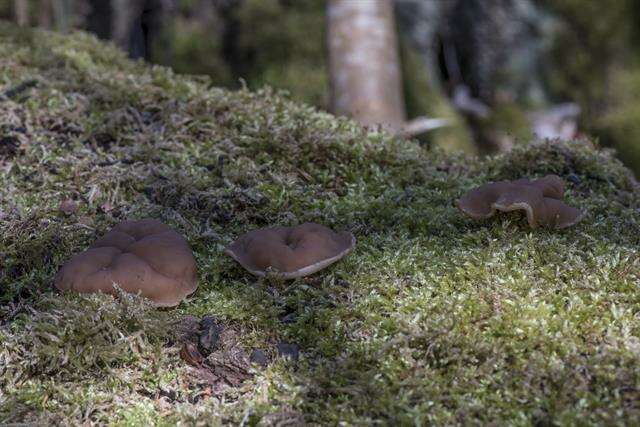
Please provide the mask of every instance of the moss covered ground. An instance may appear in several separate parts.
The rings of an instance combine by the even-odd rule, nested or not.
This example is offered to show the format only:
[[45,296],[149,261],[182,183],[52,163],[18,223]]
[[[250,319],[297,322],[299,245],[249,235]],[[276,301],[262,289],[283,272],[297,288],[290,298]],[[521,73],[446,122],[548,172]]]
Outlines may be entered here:
[[[168,69],[130,62],[122,54],[81,33],[70,37],[0,25],[0,274],[0,423],[159,425],[187,424],[300,425],[436,424],[589,425],[640,423],[640,217],[640,190],[630,174],[610,153],[593,148],[589,142],[532,142],[500,156],[481,159],[447,154],[376,132],[291,101],[270,90],[232,92],[210,87],[205,80],[174,75]],[[160,218],[186,236],[196,255],[201,283],[196,293],[174,310],[154,310],[135,297],[61,295],[51,288],[58,266],[122,219],[144,217]],[[309,278],[286,282],[251,277],[221,252],[240,233],[271,224],[290,225],[310,220],[355,233],[359,245],[346,259]],[[588,212],[579,225],[563,231],[531,230],[517,213],[477,223],[463,218],[451,202],[467,190],[485,181],[556,173],[568,181],[568,202]],[[215,388],[180,358],[175,336],[176,322],[187,316],[213,315],[236,334],[242,347],[264,349],[271,358],[277,341],[296,343],[301,348],[299,361],[276,358],[266,369],[256,367],[242,384]],[[60,203],[68,198],[77,201],[78,211],[69,215],[59,212]]]

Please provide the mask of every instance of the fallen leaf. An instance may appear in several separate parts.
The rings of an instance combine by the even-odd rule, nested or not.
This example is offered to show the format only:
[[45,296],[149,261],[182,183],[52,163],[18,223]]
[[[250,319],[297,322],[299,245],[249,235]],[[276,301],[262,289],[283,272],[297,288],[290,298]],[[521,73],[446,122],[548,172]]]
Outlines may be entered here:
[[181,358],[191,365],[196,366],[200,366],[203,360],[203,357],[198,350],[196,345],[192,343],[185,343],[180,350],[180,354]]

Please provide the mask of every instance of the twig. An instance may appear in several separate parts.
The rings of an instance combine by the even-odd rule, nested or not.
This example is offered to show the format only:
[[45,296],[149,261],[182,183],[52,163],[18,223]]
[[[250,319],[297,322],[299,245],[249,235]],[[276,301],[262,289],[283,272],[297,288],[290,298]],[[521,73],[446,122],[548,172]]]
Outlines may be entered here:
[[408,138],[440,128],[451,126],[452,124],[451,120],[446,118],[437,118],[419,117],[409,121],[400,129],[399,134],[403,137]]

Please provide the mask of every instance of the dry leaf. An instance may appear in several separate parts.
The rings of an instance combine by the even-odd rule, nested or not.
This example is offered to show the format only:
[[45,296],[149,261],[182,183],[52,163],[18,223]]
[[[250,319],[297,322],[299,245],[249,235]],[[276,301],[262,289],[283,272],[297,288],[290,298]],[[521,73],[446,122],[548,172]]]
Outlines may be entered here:
[[183,360],[190,364],[194,366],[200,366],[203,360],[203,357],[198,350],[196,345],[192,343],[185,343],[182,347],[180,351],[180,355]]

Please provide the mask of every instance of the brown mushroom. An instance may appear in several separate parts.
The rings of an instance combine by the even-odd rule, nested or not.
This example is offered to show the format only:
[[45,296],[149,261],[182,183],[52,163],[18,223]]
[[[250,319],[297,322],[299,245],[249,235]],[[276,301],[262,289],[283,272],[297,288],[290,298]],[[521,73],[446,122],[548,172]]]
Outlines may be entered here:
[[533,181],[526,178],[522,178],[511,183],[518,185],[521,184],[535,187],[541,190],[544,197],[547,197],[560,200],[564,197],[564,188],[565,186],[563,181],[558,175],[548,175],[544,177]]
[[559,228],[565,228],[575,224],[581,220],[584,214],[578,209],[566,205],[562,200],[564,193],[564,184],[560,177],[549,175],[541,179],[531,181],[525,178],[514,181],[502,181],[486,184],[470,191],[457,201],[457,205],[462,212],[474,219],[485,219],[494,215],[496,211],[508,212],[523,209],[526,213],[528,222],[531,227],[543,226]]
[[242,236],[224,250],[229,255],[242,265],[246,270],[255,275],[263,277],[267,274],[268,269],[273,269],[285,279],[292,279],[312,274],[339,260],[351,251],[355,245],[355,237],[349,232],[337,233],[322,225],[311,223],[307,223],[294,227],[284,227],[280,226],[260,229],[252,231]]
[[138,221],[126,221],[119,224],[83,252],[76,255],[60,268],[53,282],[57,288],[64,291],[68,290],[84,293],[95,293],[100,292],[115,295],[114,283],[127,293],[138,293],[151,300],[155,306],[162,307],[176,306],[188,295],[197,289],[197,277],[195,261],[191,249],[184,238],[165,224],[152,218]]

